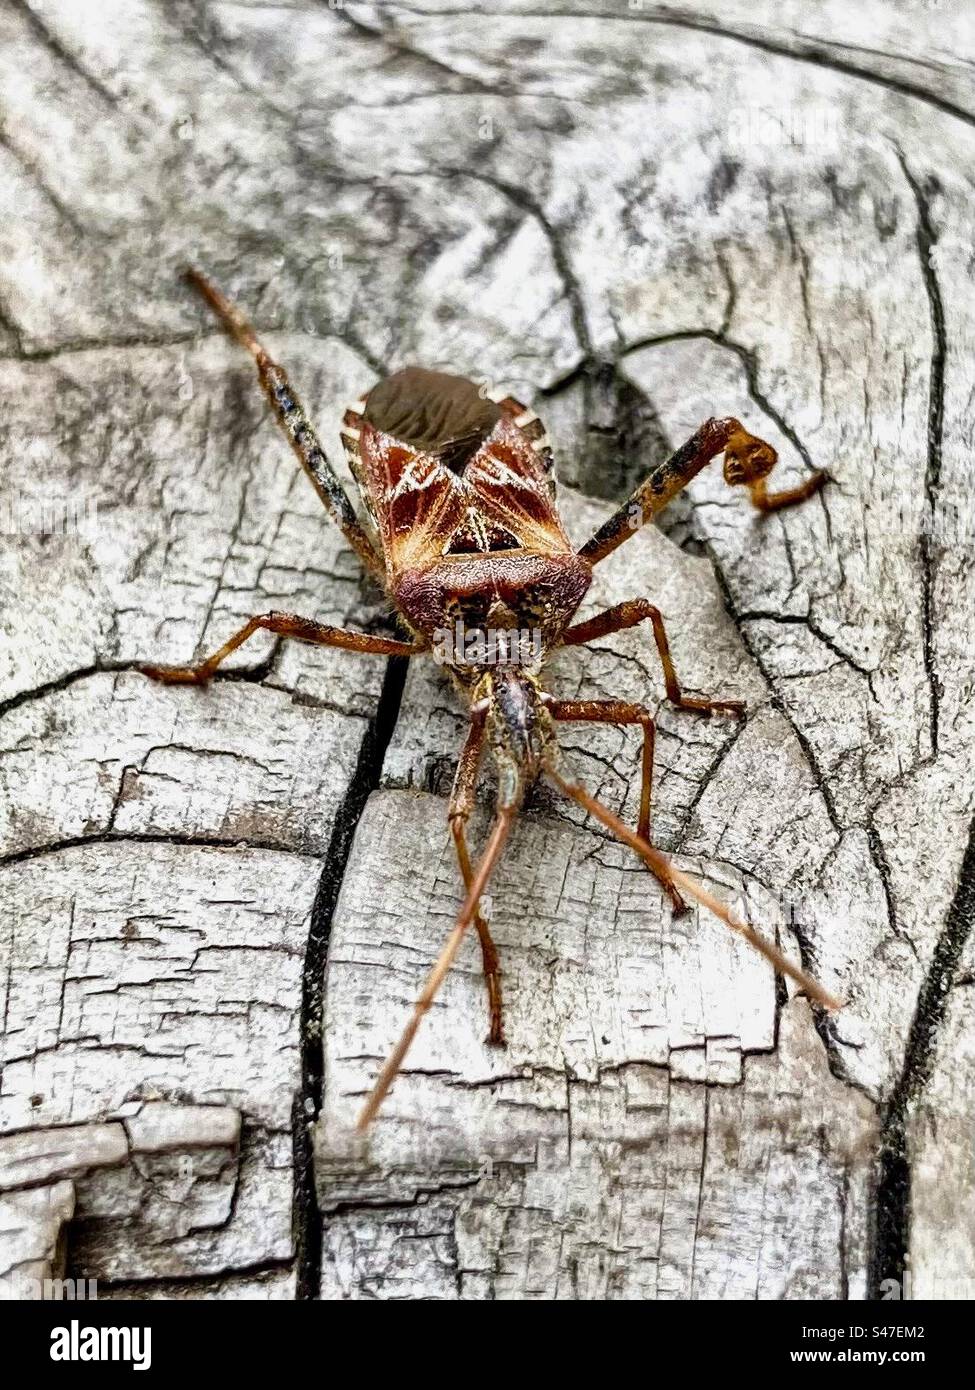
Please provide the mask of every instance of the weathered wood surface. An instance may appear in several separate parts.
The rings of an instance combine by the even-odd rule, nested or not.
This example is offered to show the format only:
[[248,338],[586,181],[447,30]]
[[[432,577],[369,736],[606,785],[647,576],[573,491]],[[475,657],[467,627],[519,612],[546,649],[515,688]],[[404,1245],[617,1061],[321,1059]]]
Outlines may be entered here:
[[228,1106],[186,1106],[160,1100],[123,1105],[111,1122],[26,1128],[0,1135],[0,1299],[45,1298],[44,1284],[65,1279],[69,1233],[72,1268],[82,1270],[85,1289],[124,1266],[132,1276],[176,1272],[185,1269],[187,1236],[227,1226],[238,1191],[240,1113]]
[[[0,853],[3,1130],[105,1122],[145,1100],[231,1106],[243,1113],[238,1189],[228,1223],[175,1240],[164,1264],[103,1247],[100,1286],[143,1296],[864,1297],[909,1261],[914,1295],[970,1296],[975,1287],[972,768],[972,441],[973,19],[963,4],[719,3],[682,8],[604,0],[546,8],[511,0],[483,15],[449,4],[129,4],[96,11],[57,0],[0,4],[0,503]],[[665,451],[711,413],[739,413],[780,447],[784,479],[824,465],[835,482],[801,511],[762,521],[709,473],[665,522],[605,562],[586,608],[646,593],[663,607],[686,684],[749,699],[744,727],[662,711],[655,799],[656,839],[714,887],[742,901],[850,1003],[825,1025],[701,913],[674,924],[649,876],[547,794],[524,817],[491,895],[509,1010],[509,1051],[488,1051],[475,947],[469,943],[365,1153],[346,1129],[459,902],[444,824],[445,797],[462,725],[449,693],[429,667],[402,674],[380,662],[255,639],[208,692],[152,688],[131,667],[212,648],[248,615],[274,606],[378,630],[387,618],[266,419],[247,364],[202,315],[177,277],[192,257],[250,309],[336,447],[337,407],[387,368],[415,360],[503,383],[534,400],[551,426],[563,477],[589,495],[566,502],[579,537]],[[645,634],[633,633],[558,659],[558,692],[656,699],[660,676]],[[638,744],[629,734],[571,729],[566,760],[613,805],[632,815]],[[24,535],[29,500],[55,506],[69,496],[91,499],[81,535]]]

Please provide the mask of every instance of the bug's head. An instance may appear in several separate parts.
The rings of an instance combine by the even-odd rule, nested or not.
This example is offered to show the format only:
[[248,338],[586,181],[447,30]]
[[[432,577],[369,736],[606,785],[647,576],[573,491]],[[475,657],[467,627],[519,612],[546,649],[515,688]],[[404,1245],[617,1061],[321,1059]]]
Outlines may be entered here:
[[488,703],[489,734],[499,776],[499,805],[517,807],[542,766],[555,741],[554,721],[545,706],[537,677],[522,666],[498,666],[484,675],[481,688]]
[[725,452],[723,471],[725,482],[731,485],[748,485],[766,477],[774,468],[777,458],[776,450],[769,444],[741,429],[729,439]]

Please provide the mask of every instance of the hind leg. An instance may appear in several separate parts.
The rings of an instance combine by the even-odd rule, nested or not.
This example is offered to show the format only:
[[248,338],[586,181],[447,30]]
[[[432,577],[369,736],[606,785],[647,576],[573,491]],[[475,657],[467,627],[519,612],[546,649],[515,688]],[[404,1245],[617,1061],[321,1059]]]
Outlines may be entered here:
[[[470,729],[459,762],[449,805],[448,816],[458,861],[465,888],[468,892],[474,879],[466,838],[466,824],[473,810],[478,772],[483,750],[486,728],[486,715],[481,711],[472,713]],[[489,1015],[489,1032],[487,1041],[493,1045],[504,1045],[502,1012],[501,973],[498,953],[479,903],[473,920],[481,945],[483,971],[488,995]]]
[[708,698],[684,696],[676,674],[662,615],[655,606],[644,598],[622,603],[586,621],[566,629],[561,638],[562,645],[581,645],[611,634],[631,628],[646,620],[651,622],[664,675],[667,698],[675,707],[707,714],[723,713],[741,716],[745,713],[745,703],[737,700],[713,700]]
[[[643,747],[641,792],[638,833],[641,839],[649,843],[651,788],[655,738],[654,718],[644,706],[621,701],[556,700],[548,698],[546,705],[554,720],[561,722],[594,722],[621,725],[640,724],[643,730]],[[675,884],[664,869],[650,865],[671,900],[676,915],[685,911],[686,905]]]

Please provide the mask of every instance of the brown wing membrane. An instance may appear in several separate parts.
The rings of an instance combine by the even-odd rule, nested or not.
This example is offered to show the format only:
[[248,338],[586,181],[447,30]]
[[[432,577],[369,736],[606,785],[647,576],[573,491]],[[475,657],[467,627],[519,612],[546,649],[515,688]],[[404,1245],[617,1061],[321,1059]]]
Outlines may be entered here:
[[508,417],[501,419],[466,467],[464,477],[475,495],[485,519],[504,527],[516,535],[523,548],[545,554],[562,553],[571,548],[555,506],[553,480],[535,446]]
[[481,443],[490,433],[503,414],[499,405],[482,394],[478,387],[468,379],[416,367],[409,367],[378,383],[367,396],[364,417],[375,429],[423,452],[437,456],[449,471],[459,474]]
[[359,450],[364,486],[368,491],[388,568],[393,573],[424,566],[442,554],[447,539],[462,522],[463,500],[455,484],[455,477],[436,456],[403,444],[364,421],[360,433]]
[[355,469],[380,534],[388,568],[394,573],[426,568],[444,557],[520,550],[546,555],[566,553],[570,547],[555,508],[550,452],[540,420],[513,398],[493,399],[467,379],[410,367],[379,383],[367,396],[352,433]]

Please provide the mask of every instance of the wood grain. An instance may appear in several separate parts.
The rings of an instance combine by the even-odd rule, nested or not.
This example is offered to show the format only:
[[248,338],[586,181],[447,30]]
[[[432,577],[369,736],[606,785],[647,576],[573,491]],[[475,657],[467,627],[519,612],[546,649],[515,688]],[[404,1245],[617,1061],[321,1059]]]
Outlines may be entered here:
[[[505,0],[483,14],[445,0],[375,4],[138,1],[103,14],[59,0],[19,0],[0,10],[0,892],[2,1128],[111,1122],[132,1099],[228,1105],[242,1112],[240,1190],[227,1226],[179,1237],[164,1268],[105,1245],[97,1259],[106,1290],[192,1297],[854,1297],[909,1274],[915,1295],[973,1288],[972,1027],[972,374],[972,17],[957,3],[641,3]],[[801,510],[760,520],[710,470],[662,522],[605,562],[587,608],[647,595],[663,609],[684,683],[750,702],[744,726],[661,710],[654,815],[656,840],[718,891],[738,898],[849,1003],[836,1021],[819,1022],[703,915],[672,922],[649,875],[547,792],[525,814],[492,896],[510,1015],[509,1053],[489,1054],[475,949],[469,943],[365,1153],[346,1130],[459,903],[443,814],[462,718],[436,673],[255,637],[208,690],[152,688],[133,668],[208,652],[249,616],[273,607],[376,631],[388,629],[388,603],[362,580],[266,416],[248,364],[204,315],[179,278],[191,259],[244,305],[293,379],[338,463],[340,409],[384,373],[413,362],[501,384],[539,409],[554,440],[570,526],[579,537],[708,414],[737,414],[778,447],[783,484],[824,466],[834,482]],[[635,631],[557,659],[556,693],[659,701],[661,680],[647,635]],[[636,735],[567,728],[564,757],[587,785],[634,818]],[[82,499],[82,527],[67,534],[30,520]]]

